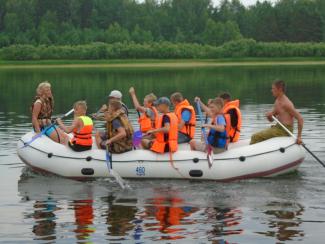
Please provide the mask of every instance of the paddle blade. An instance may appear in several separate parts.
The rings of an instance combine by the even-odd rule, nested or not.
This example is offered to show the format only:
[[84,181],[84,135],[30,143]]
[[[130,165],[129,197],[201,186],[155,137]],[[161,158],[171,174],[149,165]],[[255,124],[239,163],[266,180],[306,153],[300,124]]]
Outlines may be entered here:
[[134,131],[133,138],[133,144],[135,147],[139,147],[141,144],[141,143],[143,136],[142,132],[139,130],[135,132]]
[[116,171],[112,170],[110,172],[111,174],[115,179],[123,190],[124,189],[126,188],[124,181],[121,177]]
[[209,168],[211,168],[213,164],[213,154],[211,146],[209,146],[208,149],[207,157]]

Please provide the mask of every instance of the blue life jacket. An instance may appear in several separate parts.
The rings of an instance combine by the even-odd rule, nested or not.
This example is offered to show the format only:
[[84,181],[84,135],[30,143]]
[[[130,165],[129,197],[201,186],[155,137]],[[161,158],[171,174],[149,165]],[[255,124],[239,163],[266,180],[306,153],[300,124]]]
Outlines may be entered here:
[[[210,129],[208,136],[208,141],[209,145],[210,145],[217,148],[226,148],[227,146],[227,138],[228,140],[227,134],[226,127],[224,131],[225,132],[219,132],[214,129]],[[217,118],[214,120],[213,120],[211,124],[214,125],[216,124],[215,121]],[[222,116],[224,117],[223,114]]]

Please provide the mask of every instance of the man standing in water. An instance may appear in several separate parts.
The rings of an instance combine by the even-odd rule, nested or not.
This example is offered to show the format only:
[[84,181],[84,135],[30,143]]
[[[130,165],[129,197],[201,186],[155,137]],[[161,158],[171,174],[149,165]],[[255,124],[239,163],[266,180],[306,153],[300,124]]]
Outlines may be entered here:
[[[272,116],[274,116],[285,126],[292,132],[293,131],[294,119],[297,119],[298,123],[298,130],[297,143],[300,144],[302,143],[302,138],[301,140],[303,125],[303,119],[301,115],[295,108],[293,104],[290,100],[285,94],[286,88],[285,82],[281,80],[278,80],[273,83],[272,88],[272,94],[276,99],[274,105],[273,110],[265,114],[267,118],[270,122],[274,122]],[[274,137],[289,136],[289,135],[278,123],[269,128],[252,135],[250,144],[254,144],[260,142],[261,142]]]

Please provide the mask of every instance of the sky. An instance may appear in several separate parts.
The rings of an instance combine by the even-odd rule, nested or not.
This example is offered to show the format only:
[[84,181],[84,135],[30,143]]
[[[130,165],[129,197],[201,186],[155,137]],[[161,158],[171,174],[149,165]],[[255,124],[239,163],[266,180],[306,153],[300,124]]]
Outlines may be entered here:
[[[256,3],[258,1],[256,0],[240,0],[242,3],[243,4],[246,6],[252,5]],[[211,0],[217,5],[223,0]],[[272,2],[273,2],[273,3],[277,1],[278,0],[268,0],[266,1]],[[261,3],[263,0],[260,0]]]

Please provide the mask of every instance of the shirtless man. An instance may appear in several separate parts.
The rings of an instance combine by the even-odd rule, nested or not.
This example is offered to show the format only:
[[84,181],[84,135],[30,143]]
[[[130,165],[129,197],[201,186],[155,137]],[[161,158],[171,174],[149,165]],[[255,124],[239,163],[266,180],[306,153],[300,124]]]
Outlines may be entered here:
[[[273,83],[272,88],[272,94],[276,99],[274,105],[274,107],[272,111],[266,113],[267,119],[271,122],[273,122],[272,116],[274,116],[284,125],[292,132],[293,131],[294,119],[297,119],[298,123],[298,130],[297,143],[302,145],[302,138],[301,140],[303,125],[303,119],[301,115],[295,108],[293,104],[290,100],[285,94],[286,86],[284,81],[278,80]],[[254,144],[260,142],[261,142],[274,137],[289,136],[289,135],[278,123],[270,128],[264,130],[252,135],[250,144]]]

